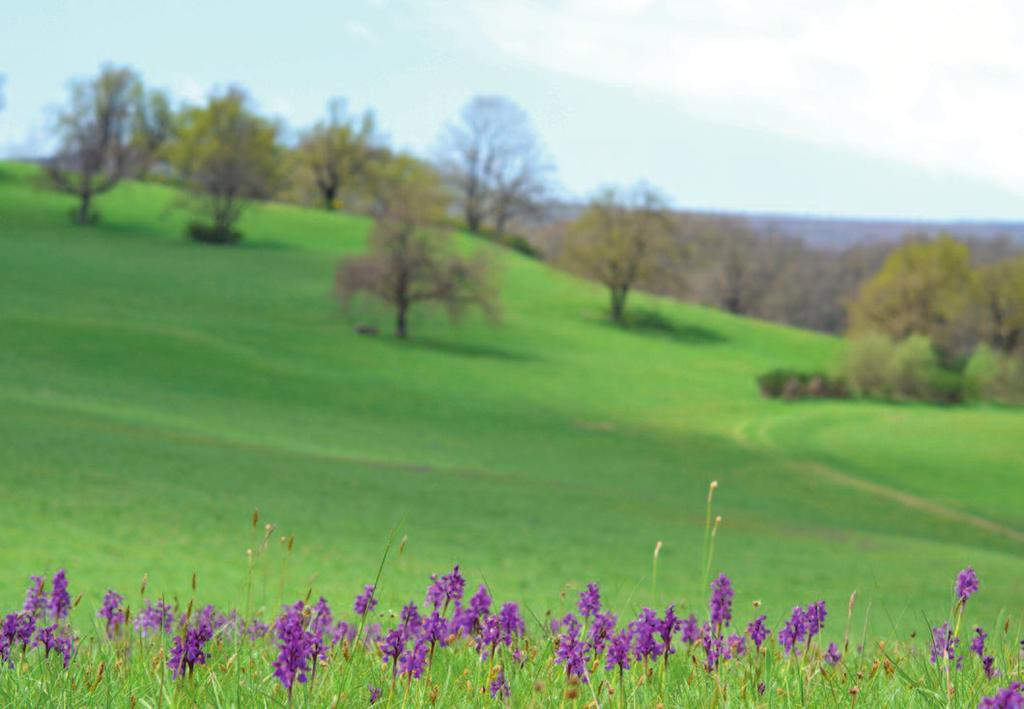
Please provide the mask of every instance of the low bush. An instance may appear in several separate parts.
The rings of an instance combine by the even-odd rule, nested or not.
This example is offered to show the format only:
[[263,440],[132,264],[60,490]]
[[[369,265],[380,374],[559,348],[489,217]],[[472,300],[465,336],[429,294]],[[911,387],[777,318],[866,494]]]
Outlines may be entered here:
[[241,240],[242,236],[240,232],[233,230],[220,228],[197,222],[189,223],[187,231],[188,236],[193,240],[204,243],[223,245],[228,245],[237,243]]
[[964,400],[964,377],[962,373],[942,366],[928,338],[915,335],[900,341],[894,341],[883,335],[872,333],[849,342],[842,364],[841,371],[853,394],[858,397],[898,401],[918,401],[938,403],[955,403]]
[[964,374],[964,390],[966,399],[992,401],[1003,403],[1024,403],[1024,362],[1021,358],[997,352],[985,344],[981,344],[976,349],[966,366]]
[[841,378],[833,377],[823,372],[806,373],[793,370],[776,369],[759,376],[757,381],[763,395],[769,398],[780,398],[792,400],[814,398],[846,398],[849,394],[845,383]]

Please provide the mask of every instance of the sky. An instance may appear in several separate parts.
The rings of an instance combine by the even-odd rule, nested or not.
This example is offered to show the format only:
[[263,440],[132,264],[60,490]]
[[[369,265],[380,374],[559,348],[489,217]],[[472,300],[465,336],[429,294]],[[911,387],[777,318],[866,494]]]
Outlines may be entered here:
[[248,89],[259,109],[298,130],[323,116],[328,99],[343,96],[354,113],[372,108],[391,144],[430,158],[443,128],[475,94],[505,95],[524,108],[557,167],[558,185],[566,198],[583,199],[603,185],[647,181],[663,190],[677,208],[913,219],[1022,220],[1024,211],[1024,4],[1014,0],[359,0],[173,0],[4,0],[0,25],[0,69],[6,106],[0,112],[0,156],[32,156],[47,151],[54,109],[66,99],[69,79],[93,76],[105,62],[133,66],[150,86],[166,89],[179,101],[200,102],[212,90],[237,83]]

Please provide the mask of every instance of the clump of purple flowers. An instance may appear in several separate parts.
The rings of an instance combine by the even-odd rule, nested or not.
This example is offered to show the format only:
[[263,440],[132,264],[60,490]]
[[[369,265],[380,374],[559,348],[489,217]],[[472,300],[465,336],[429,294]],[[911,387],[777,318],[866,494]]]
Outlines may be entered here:
[[998,691],[995,695],[983,698],[978,705],[978,709],[1024,709],[1024,685],[1020,682],[1012,682],[1009,686]]
[[834,642],[829,644],[829,645],[824,656],[824,659],[827,664],[834,666],[840,662],[842,658],[842,656]]
[[172,679],[177,679],[185,673],[192,674],[195,666],[205,664],[206,659],[205,650],[205,644],[213,637],[213,627],[208,617],[201,613],[193,623],[189,623],[187,613],[183,620],[183,629],[181,634],[175,637],[174,642],[167,665],[172,672]]
[[144,638],[155,633],[170,633],[173,625],[174,615],[172,608],[161,600],[154,602],[148,602],[135,618],[134,627]]

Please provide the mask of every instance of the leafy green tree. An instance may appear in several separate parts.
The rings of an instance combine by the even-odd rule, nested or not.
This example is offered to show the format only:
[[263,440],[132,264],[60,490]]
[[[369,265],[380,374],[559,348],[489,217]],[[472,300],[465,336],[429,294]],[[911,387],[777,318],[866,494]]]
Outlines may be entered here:
[[223,93],[211,95],[205,106],[187,108],[180,114],[176,138],[168,152],[171,162],[178,170],[193,196],[196,211],[207,218],[213,224],[192,224],[189,235],[200,241],[225,244],[237,242],[242,236],[233,227],[250,201],[267,199],[274,194],[281,182],[281,150],[278,144],[279,128],[277,124],[256,114],[251,107],[247,94],[239,88],[232,88]]
[[1024,255],[1012,259],[1000,261],[977,269],[973,297],[977,311],[977,323],[984,340],[997,350],[1008,354],[1024,349]]
[[678,279],[681,251],[672,238],[672,223],[665,200],[651,187],[642,184],[628,190],[610,187],[601,191],[567,230],[559,259],[566,268],[603,284],[609,289],[611,318],[615,323],[624,324],[627,297],[634,288],[656,288],[668,281]]
[[120,180],[143,171],[170,133],[172,117],[167,96],[160,92],[146,91],[138,75],[130,69],[107,66],[95,79],[74,82],[71,87],[71,96],[68,105],[59,112],[56,129],[59,145],[56,154],[46,163],[46,172],[51,184],[61,191],[75,195],[80,202],[73,219],[81,225],[95,220],[92,204],[94,197],[113,188]]
[[498,314],[498,289],[494,270],[482,250],[466,258],[455,251],[449,233],[433,227],[444,215],[445,196],[436,173],[427,166],[408,156],[399,156],[380,168],[377,178],[372,212],[377,219],[365,254],[345,258],[339,264],[336,274],[336,292],[343,307],[348,309],[359,294],[365,293],[392,306],[395,311],[395,335],[400,338],[407,338],[409,312],[418,304],[434,302],[445,308],[451,318],[458,318],[466,308],[477,306],[492,318]]
[[327,119],[318,123],[300,136],[293,158],[301,181],[311,183],[321,204],[328,210],[338,209],[342,203],[350,207],[357,204],[372,190],[370,182],[374,172],[374,164],[387,158],[387,151],[376,134],[374,116],[367,111],[358,122],[345,116],[343,102],[334,99],[329,105]]
[[950,349],[955,325],[967,306],[972,280],[969,248],[946,234],[931,241],[909,241],[893,251],[876,274],[861,285],[857,298],[850,305],[850,329],[854,335],[875,330],[899,341],[916,333],[928,337],[941,352]]

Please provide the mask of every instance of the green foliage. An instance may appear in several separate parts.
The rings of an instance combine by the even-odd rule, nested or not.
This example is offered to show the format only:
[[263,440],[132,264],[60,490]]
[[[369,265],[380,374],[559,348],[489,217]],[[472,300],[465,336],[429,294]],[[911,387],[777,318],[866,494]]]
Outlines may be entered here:
[[977,270],[973,293],[978,329],[982,338],[994,348],[1003,352],[1024,352],[1024,254],[1013,259],[1000,261]]
[[850,340],[843,359],[842,372],[853,394],[863,397],[899,401],[918,401],[938,403],[954,403],[963,399],[963,383],[961,374],[942,367],[930,341],[923,336],[913,335],[901,341],[894,341],[884,335],[872,333]]
[[[496,329],[471,316],[456,330],[431,309],[414,310],[410,343],[359,336],[341,322],[329,291],[337,258],[365,252],[371,223],[363,218],[274,204],[242,214],[247,248],[205,249],[180,239],[191,215],[171,209],[180,193],[155,184],[124,183],[103,198],[104,221],[86,238],[65,220],[63,195],[34,189],[38,167],[6,163],[0,183],[0,328],[0,495],[4,501],[4,562],[0,567],[0,608],[20,608],[27,577],[66,562],[85,624],[107,587],[133,593],[146,572],[152,588],[187,602],[195,570],[201,603],[236,604],[244,596],[249,516],[256,507],[277,527],[270,543],[294,532],[297,540],[282,578],[280,558],[256,576],[253,601],[271,609],[305,595],[315,574],[315,589],[340,606],[374,576],[384,541],[396,524],[409,543],[389,569],[381,591],[381,609],[397,611],[436,571],[462,562],[471,589],[486,580],[496,598],[522,599],[539,618],[568,610],[573,592],[592,579],[600,582],[612,609],[663,608],[670,602],[704,605],[693,551],[701,548],[708,479],[718,478],[722,524],[714,564],[736,581],[738,610],[757,599],[773,620],[790,611],[801,588],[841,609],[855,587],[872,633],[896,639],[922,633],[921,612],[938,619],[948,612],[950,571],[973,563],[986,580],[974,612],[987,627],[1003,607],[1016,613],[1024,583],[1020,505],[1011,504],[1023,464],[1020,410],[994,407],[943,407],[836,401],[791,406],[759,396],[755,376],[781,365],[819,372],[840,355],[841,340],[636,293],[630,311],[656,311],[680,329],[678,335],[606,325],[604,289],[463,234],[452,236],[456,250],[486,248],[503,271],[504,326]],[[874,694],[865,680],[860,706],[905,706],[889,683]],[[128,706],[132,684],[100,684],[94,702]],[[223,686],[205,678],[194,685],[204,707]],[[663,540],[655,591],[649,582],[652,548]],[[452,666],[453,685],[469,664]]]
[[879,332],[898,340],[917,334],[928,338],[937,346],[945,349],[952,345],[953,327],[967,305],[972,278],[969,247],[948,236],[941,236],[933,241],[909,241],[891,253],[877,274],[862,284],[857,299],[850,305],[850,327],[853,334]]
[[763,396],[770,398],[798,399],[817,398],[845,398],[849,395],[845,382],[824,372],[809,373],[785,369],[775,369],[759,376],[757,380]]
[[279,186],[280,172],[280,150],[277,143],[278,127],[273,123],[257,115],[249,106],[248,97],[239,89],[231,89],[221,94],[211,95],[205,107],[186,108],[179,117],[175,139],[166,152],[192,194],[195,209],[213,222],[208,228],[190,228],[187,233],[194,239],[216,243],[232,243],[241,238],[234,227],[248,201],[269,198]]
[[606,285],[610,298],[611,319],[618,324],[626,324],[625,308],[628,296],[635,288],[653,288],[668,281],[678,279],[678,252],[671,238],[671,224],[664,199],[653,188],[640,184],[629,190],[610,187],[601,191],[567,230],[559,259],[567,269]]
[[965,389],[969,399],[1010,403],[1024,403],[1024,362],[1020,356],[1008,355],[992,349],[986,344],[981,344],[974,351],[965,369]]

